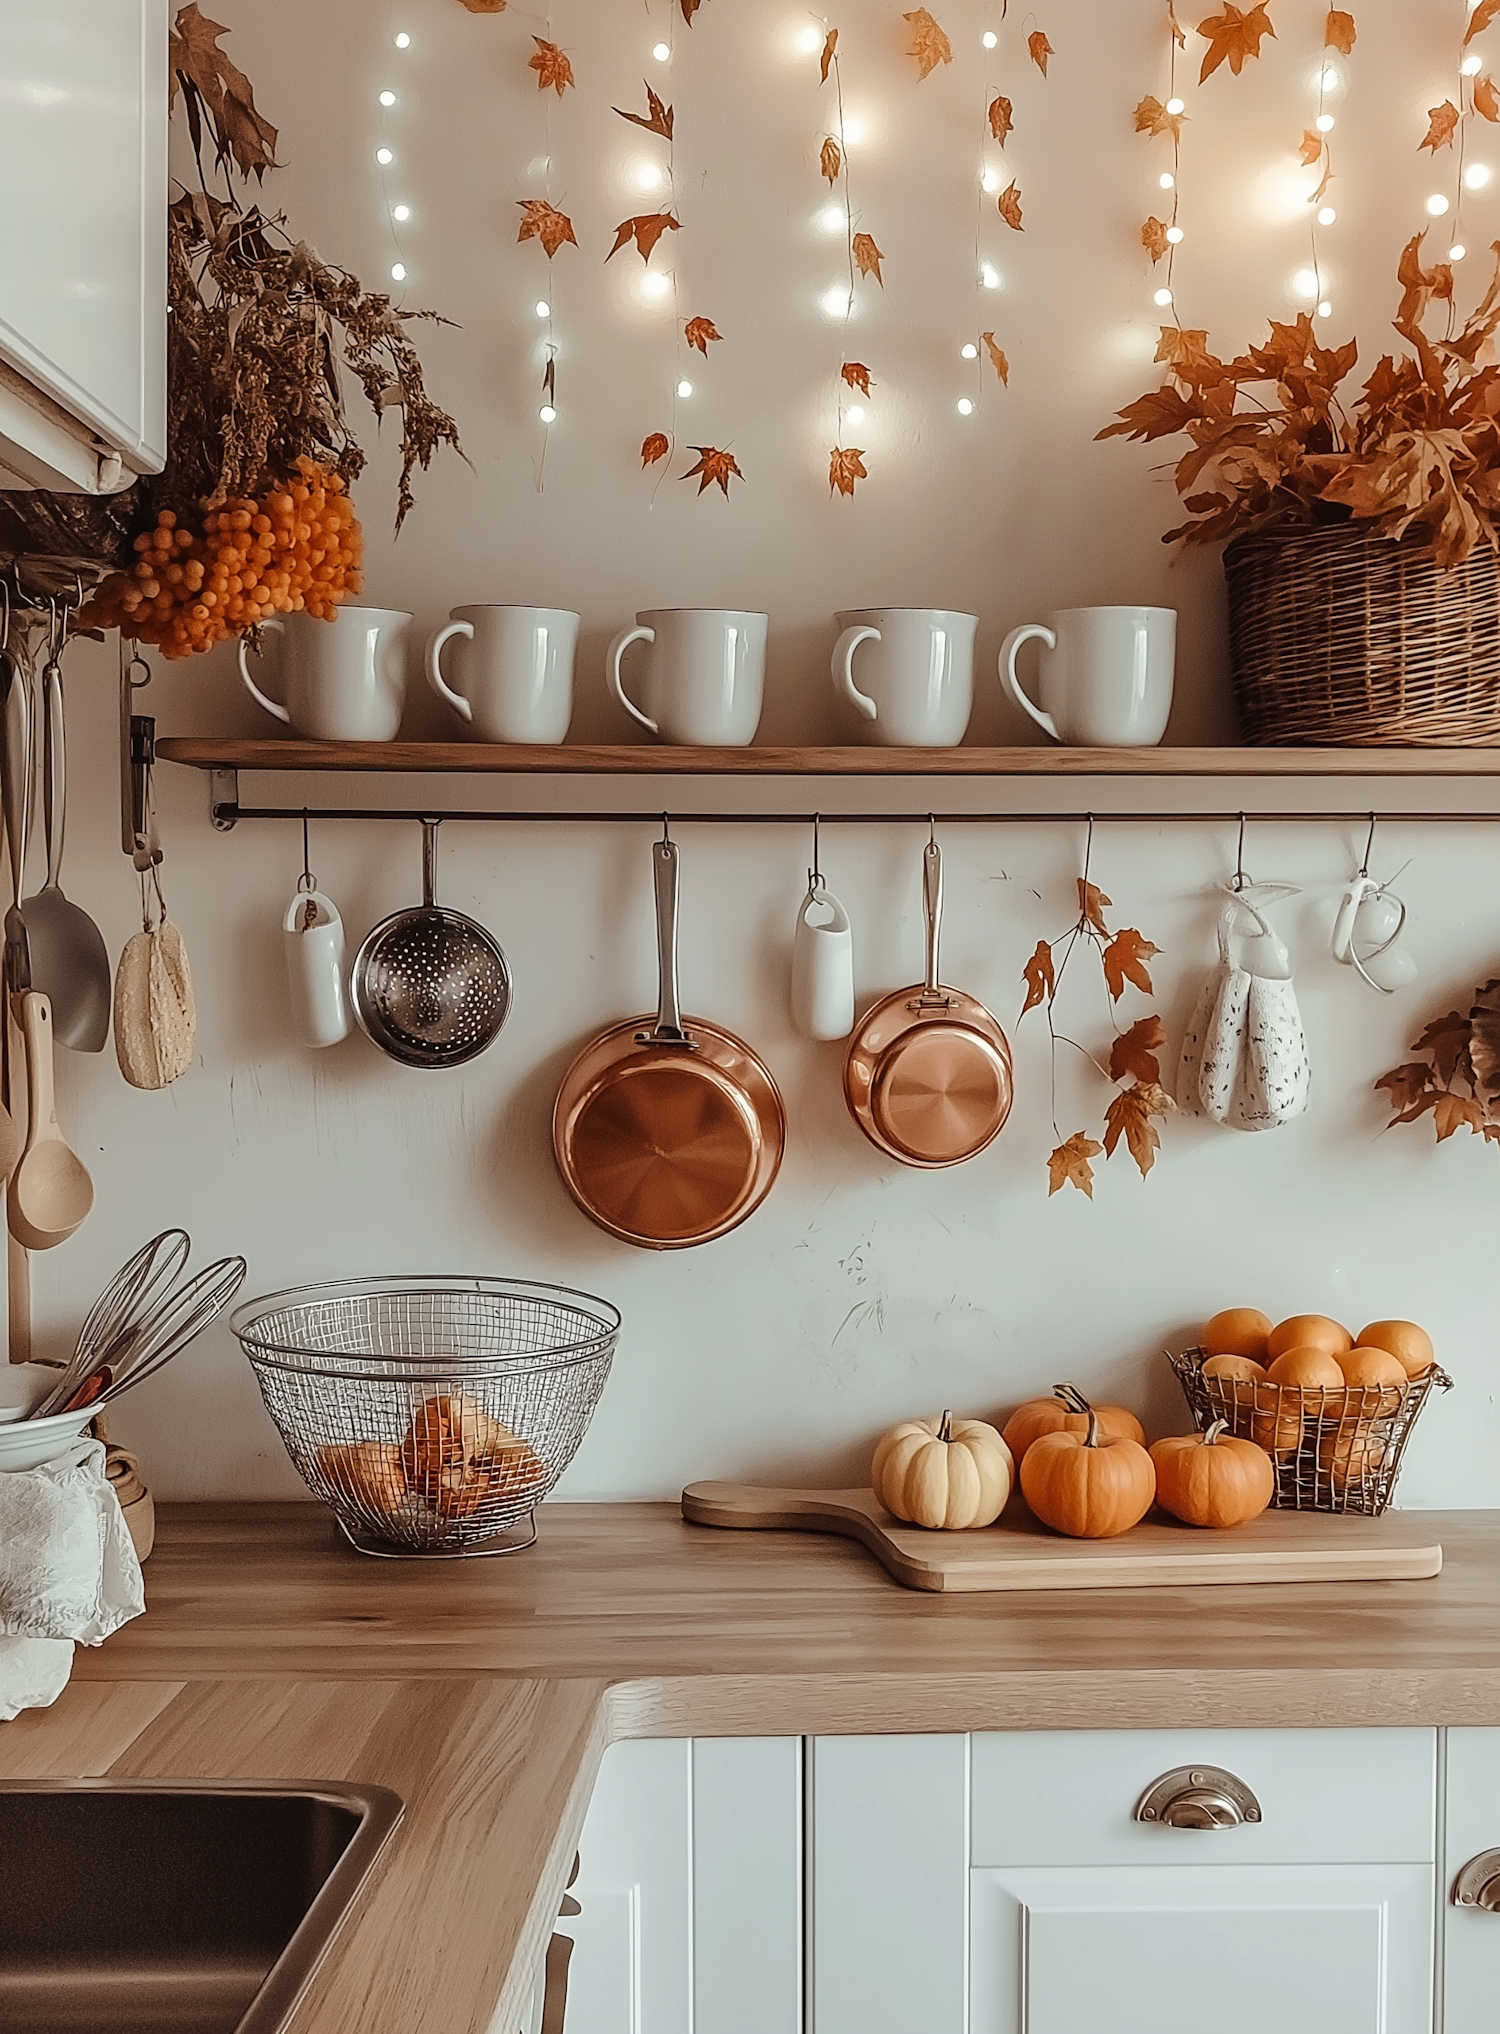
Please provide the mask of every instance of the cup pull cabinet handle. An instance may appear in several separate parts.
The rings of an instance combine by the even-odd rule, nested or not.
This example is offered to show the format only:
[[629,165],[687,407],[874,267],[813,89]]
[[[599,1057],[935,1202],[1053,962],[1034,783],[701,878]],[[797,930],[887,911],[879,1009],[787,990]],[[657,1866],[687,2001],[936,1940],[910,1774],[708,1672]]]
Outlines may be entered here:
[[1260,1804],[1247,1784],[1227,1770],[1210,1766],[1180,1767],[1158,1778],[1135,1805],[1134,1818],[1138,1822],[1190,1829],[1230,1828],[1263,1820]]
[[1459,1907],[1478,1908],[1493,1912],[1500,1911],[1500,1849],[1491,1849],[1478,1854],[1462,1867],[1454,1881],[1451,1894],[1452,1903]]

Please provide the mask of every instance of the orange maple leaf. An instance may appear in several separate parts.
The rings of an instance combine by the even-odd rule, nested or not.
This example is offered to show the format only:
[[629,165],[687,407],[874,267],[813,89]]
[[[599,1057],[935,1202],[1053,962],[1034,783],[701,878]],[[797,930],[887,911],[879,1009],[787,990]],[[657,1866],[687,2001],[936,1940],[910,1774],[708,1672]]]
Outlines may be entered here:
[[633,240],[645,262],[649,262],[651,253],[663,233],[667,230],[680,231],[680,222],[669,212],[650,215],[638,215],[621,222],[616,230],[617,239],[606,257],[606,262]]
[[674,108],[665,104],[646,81],[645,88],[647,93],[648,111],[645,115],[629,112],[616,106],[612,109],[622,118],[666,139],[672,139],[674,128]]
[[822,48],[820,64],[821,82],[826,82],[836,53],[839,33],[836,28],[829,30]]
[[1304,130],[1299,149],[1299,159],[1304,166],[1309,166],[1317,162],[1321,156],[1325,145],[1323,137],[1314,130]]
[[840,369],[841,379],[852,388],[857,388],[868,397],[871,391],[871,374],[867,366],[859,362],[845,362]]
[[842,167],[842,154],[837,140],[830,136],[823,141],[820,156],[820,172],[832,184],[836,182]]
[[517,202],[524,213],[518,234],[518,243],[534,237],[538,239],[550,261],[560,246],[566,243],[578,245],[570,218],[545,200],[534,199]]
[[1339,9],[1329,9],[1325,24],[1325,47],[1334,49],[1346,57],[1351,55],[1356,41],[1356,29],[1353,14]]
[[684,337],[690,348],[696,348],[707,358],[708,344],[722,340],[711,319],[701,316],[697,316],[685,322]]
[[1197,32],[1211,41],[1200,71],[1200,84],[1227,60],[1233,74],[1238,75],[1247,59],[1259,57],[1261,40],[1268,35],[1275,39],[1275,31],[1266,10],[1265,0],[1257,0],[1257,4],[1245,11],[1227,3],[1220,14],[1206,18],[1197,25]]
[[670,449],[670,441],[665,433],[656,432],[649,435],[643,440],[641,448],[641,461],[643,468],[655,463],[668,456]]
[[1161,1068],[1157,1055],[1166,1043],[1166,1035],[1159,1016],[1153,1014],[1140,1019],[1126,1032],[1115,1038],[1110,1054],[1109,1075],[1112,1080],[1121,1081],[1128,1075],[1147,1083],[1160,1082]]
[[678,0],[684,20],[687,26],[692,27],[694,16],[702,4],[702,0]]
[[1103,1145],[1079,1131],[1050,1153],[1047,1161],[1049,1174],[1049,1197],[1066,1184],[1072,1184],[1092,1199],[1093,1172],[1089,1161],[1101,1153]]
[[1123,930],[1116,934],[1102,954],[1102,963],[1107,987],[1112,1000],[1119,1001],[1128,982],[1146,993],[1152,993],[1152,982],[1144,964],[1162,951],[1133,928]]
[[1466,1127],[1476,1132],[1484,1131],[1484,1111],[1478,1102],[1468,1097],[1444,1092],[1435,1096],[1432,1106],[1437,1141],[1445,1141],[1461,1127]]
[[538,72],[538,90],[544,90],[552,86],[560,98],[567,88],[576,85],[570,60],[557,45],[533,35],[537,48],[528,66]]
[[1408,1110],[1425,1095],[1432,1092],[1432,1070],[1425,1061],[1405,1064],[1387,1073],[1373,1084],[1375,1091],[1388,1091],[1391,1106],[1396,1111]]
[[993,137],[997,143],[1003,145],[1014,126],[1011,101],[1002,95],[997,95],[991,102],[987,110],[988,121]]
[[461,0],[461,4],[469,11],[475,13],[496,13],[506,11],[508,0]]
[[914,11],[904,13],[903,18],[911,25],[912,39],[906,53],[917,60],[920,78],[924,79],[940,64],[951,63],[953,54],[951,43],[931,13],[923,6]]
[[1169,114],[1163,103],[1152,95],[1147,95],[1137,105],[1134,115],[1135,131],[1153,136],[1169,133],[1176,139],[1180,138],[1182,126],[1187,117],[1185,113]]
[[1150,252],[1154,266],[1168,251],[1167,225],[1153,215],[1142,226],[1140,236],[1142,245]]
[[1031,59],[1046,77],[1049,57],[1056,53],[1044,32],[1037,30],[1028,35],[1028,51]]
[[700,476],[699,496],[711,484],[717,483],[727,499],[729,491],[728,483],[731,476],[743,480],[743,475],[732,455],[726,450],[696,445],[689,448],[699,455],[698,463],[680,478],[685,480]]
[[1131,402],[1118,412],[1119,421],[1096,433],[1096,439],[1120,436],[1149,441],[1183,431],[1189,422],[1199,417],[1198,409],[1170,385],[1165,385]]
[[1020,186],[1017,181],[1013,180],[1000,194],[997,201],[998,212],[1008,226],[1017,231],[1023,230]]
[[830,455],[830,494],[836,490],[842,495],[853,496],[856,481],[868,477],[863,461],[863,448],[843,448],[835,447]]
[[1022,1008],[1022,1014],[1039,1005],[1055,992],[1055,974],[1051,946],[1042,939],[1023,969],[1023,979],[1028,990]]
[[1491,122],[1500,121],[1500,96],[1492,78],[1487,74],[1475,79],[1472,91],[1472,99],[1474,110]]
[[1430,126],[1419,147],[1430,149],[1435,153],[1439,147],[1450,144],[1460,118],[1459,109],[1446,99],[1442,104],[1429,110]]
[[1470,15],[1463,40],[1464,46],[1486,30],[1500,13],[1500,0],[1479,0],[1479,4]]
[[1007,356],[997,344],[992,332],[986,331],[981,335],[991,362],[1002,383],[1008,386],[1009,364]]
[[851,245],[851,252],[860,274],[872,274],[883,289],[883,278],[880,265],[883,257],[872,236],[865,231],[854,235]]
[[1093,926],[1100,933],[1108,935],[1109,929],[1103,915],[1104,909],[1112,905],[1112,900],[1096,885],[1081,876],[1076,882],[1082,923]]
[[1106,1111],[1104,1146],[1106,1156],[1112,1155],[1122,1137],[1143,1178],[1148,1174],[1154,1163],[1161,1141],[1150,1120],[1152,1115],[1165,1113],[1172,1105],[1164,1091],[1155,1083],[1134,1083],[1116,1095]]

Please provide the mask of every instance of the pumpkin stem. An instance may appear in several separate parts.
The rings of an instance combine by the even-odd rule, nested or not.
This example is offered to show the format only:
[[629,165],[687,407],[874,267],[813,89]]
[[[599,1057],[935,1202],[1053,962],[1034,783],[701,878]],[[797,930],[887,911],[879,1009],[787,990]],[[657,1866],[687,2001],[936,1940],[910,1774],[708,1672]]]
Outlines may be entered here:
[[1202,1444],[1206,1446],[1214,1445],[1221,1435],[1229,1431],[1229,1423],[1221,1418],[1216,1418],[1205,1431],[1202,1438]]
[[951,1441],[951,1409],[944,1409],[941,1418],[937,1438],[940,1442],[947,1443]]
[[1054,1385],[1053,1394],[1064,1402],[1072,1413],[1085,1413],[1090,1410],[1089,1403],[1073,1384],[1066,1382]]
[[1100,1433],[1097,1415],[1091,1406],[1086,1407],[1088,1424],[1083,1443],[1085,1448],[1096,1448],[1100,1446]]

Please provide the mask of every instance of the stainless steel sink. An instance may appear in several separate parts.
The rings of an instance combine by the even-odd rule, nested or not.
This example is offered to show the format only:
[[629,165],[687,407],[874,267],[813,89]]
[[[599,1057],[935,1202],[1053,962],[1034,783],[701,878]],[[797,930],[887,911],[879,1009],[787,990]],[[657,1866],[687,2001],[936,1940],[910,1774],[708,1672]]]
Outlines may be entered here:
[[273,2034],[285,2024],[325,1947],[402,1813],[401,1799],[385,1788],[344,1784],[99,1781],[0,1783],[0,2028],[24,2034]]

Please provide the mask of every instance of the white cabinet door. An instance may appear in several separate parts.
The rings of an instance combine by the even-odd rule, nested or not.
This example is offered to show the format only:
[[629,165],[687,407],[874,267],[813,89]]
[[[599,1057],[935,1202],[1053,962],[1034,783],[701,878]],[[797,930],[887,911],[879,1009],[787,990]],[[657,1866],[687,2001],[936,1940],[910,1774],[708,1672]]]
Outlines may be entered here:
[[1164,2034],[1429,2034],[1432,2017],[1432,1867],[1399,1862],[1391,1865],[1033,1868],[975,1870],[972,1878],[972,2034]]
[[692,1745],[693,2034],[801,2034],[803,1983],[803,1862],[802,1739],[698,1739]]
[[1446,1821],[1441,1897],[1444,1941],[1444,2034],[1493,2034],[1500,2019],[1500,1912],[1453,1905],[1451,1894],[1464,1865],[1487,1851],[1500,1851],[1500,1729],[1466,1728],[1447,1732]]
[[866,1738],[818,1738],[809,1747],[811,2034],[965,2034],[967,2019],[968,1738],[915,1735]]

